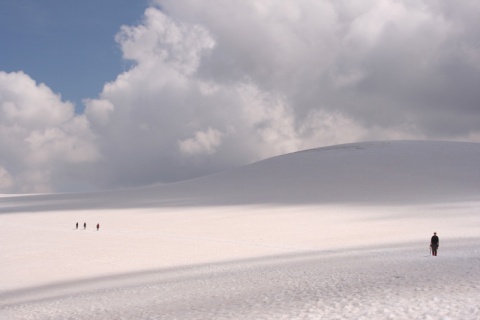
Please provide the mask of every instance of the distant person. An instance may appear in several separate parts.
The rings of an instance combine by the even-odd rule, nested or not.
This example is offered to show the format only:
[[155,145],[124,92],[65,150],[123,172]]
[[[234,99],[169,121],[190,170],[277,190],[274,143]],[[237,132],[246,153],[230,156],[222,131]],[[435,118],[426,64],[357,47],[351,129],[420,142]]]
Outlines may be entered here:
[[86,222],[84,222],[84,229],[86,229]]
[[434,234],[431,238],[431,244],[430,242],[431,251],[433,256],[437,256],[437,252],[439,245],[439,239],[436,232],[434,232]]
[[98,232],[99,230],[99,226],[100,228],[99,222],[96,227],[97,229]]
[[78,229],[78,221],[76,224],[76,229]]

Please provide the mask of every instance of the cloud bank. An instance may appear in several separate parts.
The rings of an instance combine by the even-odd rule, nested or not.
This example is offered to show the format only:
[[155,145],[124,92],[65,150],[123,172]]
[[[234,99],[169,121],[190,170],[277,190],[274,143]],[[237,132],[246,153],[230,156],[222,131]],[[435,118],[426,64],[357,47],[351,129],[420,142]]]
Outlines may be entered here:
[[97,98],[85,100],[85,114],[74,114],[72,105],[22,73],[0,73],[0,153],[0,192],[36,192],[44,190],[59,191],[78,188],[116,188],[179,180],[216,172],[271,156],[302,149],[346,142],[394,139],[435,139],[480,141],[480,33],[480,7],[474,0],[455,3],[444,1],[364,1],[360,4],[345,1],[281,0],[216,2],[211,0],[159,0],[146,10],[141,24],[121,27],[116,39],[130,68],[104,87]]

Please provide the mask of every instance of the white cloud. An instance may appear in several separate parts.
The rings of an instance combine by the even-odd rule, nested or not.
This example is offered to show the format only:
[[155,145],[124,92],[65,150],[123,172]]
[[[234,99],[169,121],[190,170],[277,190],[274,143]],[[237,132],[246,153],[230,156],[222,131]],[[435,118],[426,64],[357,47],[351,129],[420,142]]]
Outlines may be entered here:
[[106,173],[105,187],[168,181],[211,173],[221,169],[241,165],[265,156],[296,150],[294,123],[291,112],[280,95],[262,91],[248,79],[226,83],[213,79],[206,79],[198,74],[199,67],[215,48],[216,44],[211,35],[204,27],[173,20],[159,10],[152,8],[146,11],[144,23],[135,27],[123,27],[117,38],[124,52],[126,58],[133,59],[133,67],[119,76],[115,81],[107,84],[98,99],[87,101],[85,114],[91,123],[106,161],[100,165],[99,171]]
[[86,116],[93,122],[99,125],[108,125],[111,115],[114,111],[114,106],[111,102],[107,100],[88,99],[84,102],[88,106],[85,111]]
[[214,41],[210,37],[207,30],[199,25],[192,25],[176,23],[170,19],[160,11],[154,8],[150,8],[145,11],[144,24],[139,26],[123,26],[120,32],[116,37],[117,42],[121,43],[124,59],[133,60],[142,65],[149,65],[155,61],[162,60],[175,70],[184,74],[189,75],[196,71],[199,63],[202,52],[207,49],[211,49],[214,45]]
[[75,169],[76,164],[95,161],[99,156],[93,141],[94,137],[90,130],[86,117],[74,115],[73,106],[70,102],[62,102],[59,96],[55,94],[43,84],[38,85],[28,76],[22,72],[10,73],[0,72],[0,149],[1,153],[0,162],[0,192],[48,192],[53,190],[60,181],[68,180],[68,172]]
[[0,166],[0,192],[9,192],[11,187],[13,186],[13,181],[11,176],[7,170],[4,167]]
[[3,125],[17,125],[21,127],[35,128],[43,128],[50,125],[64,122],[73,116],[73,105],[70,103],[65,103],[61,102],[60,97],[54,94],[46,85],[42,84],[37,85],[32,79],[22,72],[10,73],[0,72],[1,107],[1,120]]
[[[158,0],[157,2],[170,17],[204,26],[216,41],[216,46],[199,67],[200,76],[226,83],[248,78],[261,90],[285,96],[298,122],[305,121],[311,111],[333,112],[352,119],[365,129],[383,127],[385,132],[392,126],[400,128],[413,119],[423,135],[433,139],[445,135],[455,138],[467,137],[471,130],[479,131],[480,121],[469,121],[479,97],[473,86],[480,82],[475,53],[480,43],[478,33],[479,21],[473,18],[480,10],[472,1],[454,5],[445,2],[372,0],[355,3],[348,1],[323,1],[301,0],[262,1],[261,6],[253,1],[229,1],[221,5],[211,0],[202,1],[188,0],[171,2]],[[450,126],[433,125],[447,120]],[[378,114],[392,114],[382,119]]]
[[218,131],[209,127],[206,131],[199,131],[195,133],[194,137],[184,140],[179,142],[179,147],[181,152],[187,155],[203,154],[204,153],[210,155],[214,154],[216,152],[216,148],[221,145],[221,138],[222,134]]

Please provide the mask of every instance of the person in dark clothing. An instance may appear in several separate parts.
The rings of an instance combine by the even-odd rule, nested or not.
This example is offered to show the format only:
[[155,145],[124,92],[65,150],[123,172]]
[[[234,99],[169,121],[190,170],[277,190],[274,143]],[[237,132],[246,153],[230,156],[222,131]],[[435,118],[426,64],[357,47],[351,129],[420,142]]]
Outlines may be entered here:
[[439,239],[435,231],[434,234],[431,238],[431,244],[430,242],[431,251],[433,256],[437,256],[437,252],[439,245]]
[[78,221],[76,224],[76,229],[78,229]]
[[84,229],[86,229],[86,222],[84,222]]
[[97,224],[96,228],[97,226],[97,231],[98,231],[100,226],[98,222]]

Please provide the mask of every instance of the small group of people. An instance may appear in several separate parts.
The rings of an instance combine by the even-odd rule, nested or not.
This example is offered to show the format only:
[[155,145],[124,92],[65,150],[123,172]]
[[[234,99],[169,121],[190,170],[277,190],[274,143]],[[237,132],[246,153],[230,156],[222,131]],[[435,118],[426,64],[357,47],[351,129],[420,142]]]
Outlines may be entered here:
[[437,252],[439,245],[439,237],[438,237],[436,232],[434,232],[434,234],[431,238],[430,246],[431,250],[431,254],[434,256],[437,256]]
[[[100,226],[98,222],[96,226],[97,231],[99,231]],[[86,222],[84,222],[83,227],[84,227],[83,229],[85,230],[87,226]],[[78,229],[79,224],[80,223],[76,222],[76,229]]]

